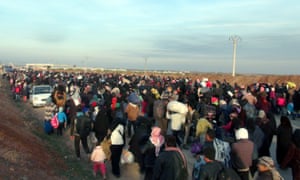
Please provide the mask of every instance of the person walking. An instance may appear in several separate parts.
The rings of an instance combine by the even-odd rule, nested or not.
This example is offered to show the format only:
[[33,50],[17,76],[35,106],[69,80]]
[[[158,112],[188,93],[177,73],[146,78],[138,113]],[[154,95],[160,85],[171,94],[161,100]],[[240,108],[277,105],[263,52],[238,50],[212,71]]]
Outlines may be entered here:
[[258,170],[255,174],[253,178],[253,180],[283,180],[283,179],[277,170],[276,170],[274,162],[272,158],[267,156],[262,156],[264,157],[260,157],[257,165],[258,169]]
[[287,153],[283,159],[280,165],[281,168],[286,168],[290,166],[292,170],[292,172],[293,180],[296,180],[300,179],[300,129],[296,129],[294,133],[293,132],[292,143],[290,143],[289,148]]
[[280,121],[279,127],[277,129],[277,138],[276,155],[277,163],[280,164],[281,164],[284,157],[285,157],[288,150],[290,144],[292,140],[293,129],[290,121],[288,117],[286,116],[281,116]]
[[87,138],[91,130],[91,121],[89,117],[85,114],[82,112],[80,107],[78,107],[77,112],[77,116],[75,119],[74,126],[75,124],[74,133],[74,144],[76,155],[78,160],[80,160],[80,145],[81,143],[86,154],[89,154],[90,152],[87,142]]
[[240,128],[235,131],[236,140],[238,140],[232,144],[231,153],[231,161],[233,169],[236,171],[242,180],[249,180],[250,166],[251,168],[252,163],[252,159],[254,148],[254,143],[248,139],[248,130],[244,128]]
[[58,135],[62,136],[63,132],[63,129],[66,128],[67,124],[67,117],[64,111],[63,112],[63,107],[59,107],[59,110],[57,114],[57,118],[59,122],[59,125],[57,129],[57,135]]
[[151,136],[149,138],[147,142],[142,149],[142,152],[144,156],[145,175],[144,180],[152,180],[153,176],[153,170],[155,163],[156,159],[159,155],[161,151],[164,147],[165,140],[164,136],[161,135],[161,128],[157,127],[153,127],[151,132]]
[[131,137],[132,133],[132,126],[135,133],[136,129],[136,121],[138,117],[140,112],[140,108],[139,108],[138,104],[135,104],[131,102],[129,102],[125,110],[126,114],[127,112],[128,123],[127,121],[128,125],[128,130],[127,128],[128,133],[128,137]]
[[196,103],[194,102],[188,102],[187,108],[188,106],[188,111],[185,124],[184,123],[185,133],[182,147],[185,149],[188,149],[188,145],[187,147],[188,142],[188,138],[189,138],[191,134],[193,139],[195,138],[196,128],[198,120],[200,117],[200,115],[198,111],[196,111]]
[[176,180],[188,180],[187,163],[186,158],[180,149],[176,147],[176,138],[172,135],[167,135],[165,141],[165,150],[161,152],[156,160],[154,167],[153,174],[153,180],[165,180],[169,179]]
[[93,150],[90,158],[93,163],[93,174],[95,178],[99,169],[102,175],[103,179],[106,179],[106,165],[105,163],[106,157],[101,145],[100,146],[100,142],[98,142],[96,147]]
[[110,134],[111,144],[110,148],[111,152],[111,160],[112,174],[117,178],[119,178],[121,176],[120,169],[120,160],[122,152],[125,142],[125,125],[121,118],[116,118],[112,123],[112,125],[110,129],[108,131],[109,136]]
[[186,104],[184,104],[178,101],[174,100],[173,100],[169,102],[167,106],[167,116],[166,114],[167,119],[170,119],[170,127],[172,131],[172,134],[175,138],[176,136],[176,142],[179,147],[180,147],[182,143],[180,135],[183,129],[183,126],[186,120],[186,115],[188,111]]

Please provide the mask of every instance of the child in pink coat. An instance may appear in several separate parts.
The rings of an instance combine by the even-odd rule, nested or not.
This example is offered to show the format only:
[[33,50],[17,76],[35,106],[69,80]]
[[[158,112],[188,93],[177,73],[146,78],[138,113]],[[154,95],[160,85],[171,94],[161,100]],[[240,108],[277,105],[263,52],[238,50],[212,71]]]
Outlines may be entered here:
[[99,142],[95,148],[94,148],[90,158],[93,163],[93,173],[95,177],[99,169],[103,177],[103,179],[106,179],[106,168],[105,161],[106,157],[104,152],[100,144]]

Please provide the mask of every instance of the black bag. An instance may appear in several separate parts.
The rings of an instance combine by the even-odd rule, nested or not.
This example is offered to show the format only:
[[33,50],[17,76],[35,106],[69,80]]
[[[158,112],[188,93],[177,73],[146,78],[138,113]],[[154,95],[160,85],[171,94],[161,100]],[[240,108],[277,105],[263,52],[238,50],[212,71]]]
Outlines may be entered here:
[[217,176],[217,180],[240,180],[240,177],[239,176],[232,168],[226,167],[222,164],[221,163],[222,167],[220,171],[219,171]]

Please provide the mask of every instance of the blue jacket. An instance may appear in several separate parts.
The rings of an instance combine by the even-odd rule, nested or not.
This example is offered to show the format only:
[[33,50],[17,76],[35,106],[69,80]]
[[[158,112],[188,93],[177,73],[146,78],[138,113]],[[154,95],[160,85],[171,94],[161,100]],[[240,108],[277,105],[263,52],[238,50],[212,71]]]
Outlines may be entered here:
[[67,121],[67,117],[65,113],[63,112],[58,112],[57,115],[57,117],[59,121],[59,123],[63,123]]

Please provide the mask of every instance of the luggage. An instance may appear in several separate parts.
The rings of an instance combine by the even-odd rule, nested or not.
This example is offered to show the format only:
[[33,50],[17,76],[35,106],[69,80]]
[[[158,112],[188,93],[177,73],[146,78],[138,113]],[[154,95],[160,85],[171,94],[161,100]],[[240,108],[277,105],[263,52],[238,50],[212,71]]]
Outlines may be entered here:
[[57,129],[59,125],[59,122],[57,116],[57,112],[52,118],[50,121],[51,125],[54,129]]
[[126,149],[124,149],[122,150],[121,159],[121,164],[129,164],[134,162],[134,157],[133,153]]
[[45,120],[44,123],[44,129],[45,133],[50,134],[53,132],[53,128],[50,122],[50,121]]

